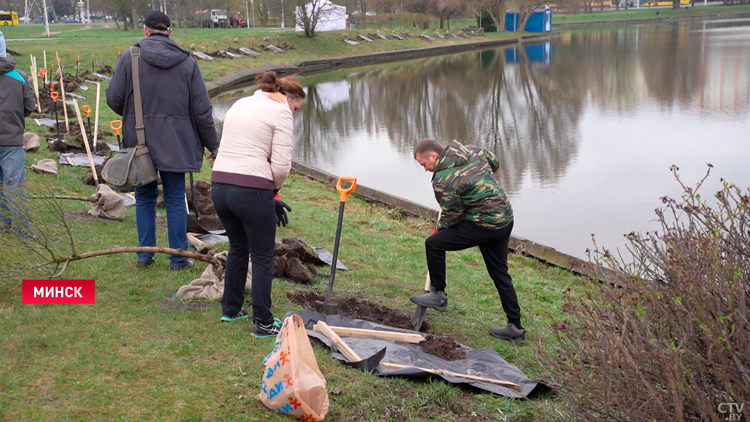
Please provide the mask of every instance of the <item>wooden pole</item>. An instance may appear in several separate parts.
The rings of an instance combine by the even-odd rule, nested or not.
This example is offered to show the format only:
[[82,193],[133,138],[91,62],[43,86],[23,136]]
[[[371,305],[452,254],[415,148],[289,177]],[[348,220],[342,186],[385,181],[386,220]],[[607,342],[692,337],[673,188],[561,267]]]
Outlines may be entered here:
[[89,160],[90,166],[96,186],[98,186],[99,182],[91,151],[85,130],[83,130],[84,126],[78,104],[76,99],[73,99],[74,107],[81,130],[81,134],[83,138],[87,154]]
[[95,124],[94,129],[95,127],[93,138],[93,144],[96,151],[96,148],[98,136],[99,127],[98,122],[99,113],[100,93],[100,83],[96,83],[97,91],[96,95],[95,118]]
[[44,56],[43,57],[45,72],[44,79],[44,83],[46,87],[47,79],[47,65],[46,54],[46,50],[43,51]]
[[328,338],[347,359],[350,362],[358,362],[362,360],[327,324],[321,320],[313,326],[313,330],[324,335]]
[[[67,108],[65,91],[64,84],[64,79],[61,65],[58,53],[56,50],[56,54],[58,65],[58,72],[60,76],[60,89],[62,96],[64,115],[65,121],[66,131],[69,135],[69,125]],[[83,125],[81,125],[81,130],[83,133]],[[96,173],[94,176],[96,181]]]
[[36,60],[32,54],[31,59],[31,77],[32,77],[35,94],[37,105],[38,112],[41,114],[41,107],[39,94],[37,74],[37,69]]
[[328,327],[339,336],[348,337],[370,337],[390,339],[410,343],[416,344],[426,340],[424,336],[417,334],[388,331],[364,329],[352,328],[333,326]]
[[489,378],[457,373],[451,371],[436,369],[431,369],[407,365],[404,365],[386,362],[381,362],[381,365],[386,368],[395,370],[409,368],[414,368],[419,370],[437,375],[455,377],[468,379],[476,381],[490,383],[514,390],[520,392],[522,389],[521,385],[506,381]]

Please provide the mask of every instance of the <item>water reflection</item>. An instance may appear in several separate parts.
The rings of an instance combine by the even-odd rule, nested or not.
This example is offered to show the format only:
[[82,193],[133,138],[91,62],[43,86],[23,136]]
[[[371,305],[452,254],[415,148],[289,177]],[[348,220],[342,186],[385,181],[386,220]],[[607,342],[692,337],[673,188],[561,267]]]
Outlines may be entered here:
[[[516,210],[516,233],[581,257],[590,245],[589,233],[596,233],[600,242],[612,247],[622,246],[622,233],[648,229],[660,196],[680,193],[667,170],[671,164],[679,164],[687,181],[698,180],[708,161],[716,166],[716,175],[745,186],[750,185],[750,175],[742,158],[750,153],[747,135],[750,131],[750,20],[612,27],[570,31],[554,42],[508,47],[310,75],[301,79],[308,88],[308,100],[295,118],[295,160],[335,174],[357,176],[360,183],[436,208],[428,177],[412,158],[412,148],[419,139],[429,137],[446,142],[454,139],[493,150],[502,162],[498,175]],[[230,106],[232,96],[248,95],[240,91],[215,98],[217,115]]]
[[[510,194],[518,190],[522,173],[530,171],[541,180],[552,183],[563,173],[576,150],[576,132],[583,99],[577,92],[586,84],[571,74],[562,80],[551,73],[534,69],[536,46],[520,49],[518,63],[507,64],[501,51],[491,50],[440,57],[374,69],[367,72],[352,72],[344,81],[318,83],[308,87],[309,101],[295,122],[295,135],[299,143],[296,149],[296,158],[304,162],[317,163],[324,168],[335,166],[340,158],[334,151],[362,141],[360,137],[378,138],[385,137],[396,151],[410,158],[413,146],[420,138],[429,137],[445,141],[454,139],[473,144],[495,151],[501,160],[500,176]],[[338,101],[331,107],[331,98],[350,97],[353,101]],[[551,51],[551,43],[540,44],[542,53]]]

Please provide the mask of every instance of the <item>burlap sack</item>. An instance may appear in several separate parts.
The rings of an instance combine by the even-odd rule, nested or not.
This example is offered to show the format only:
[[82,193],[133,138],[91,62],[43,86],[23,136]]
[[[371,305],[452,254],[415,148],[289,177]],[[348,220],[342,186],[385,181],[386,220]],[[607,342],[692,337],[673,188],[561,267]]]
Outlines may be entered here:
[[28,132],[24,134],[23,138],[24,142],[24,151],[29,152],[36,152],[40,147],[40,143],[38,134]]
[[[192,281],[187,285],[181,286],[176,293],[176,296],[185,299],[196,299],[219,300],[223,297],[224,283],[224,273],[218,274],[218,270],[212,266],[208,266],[199,278]],[[245,291],[251,291],[252,287],[252,277],[251,272],[252,266],[248,262],[248,269],[245,287]],[[225,261],[227,252],[225,251],[214,256]]]
[[97,192],[94,196],[97,201],[92,204],[92,208],[87,213],[96,217],[101,217],[114,220],[124,220],[125,216],[125,208],[123,198],[108,186],[104,184],[100,184],[97,188]]
[[50,159],[42,159],[37,161],[30,168],[34,171],[42,173],[52,174],[57,176],[58,172],[57,161]]

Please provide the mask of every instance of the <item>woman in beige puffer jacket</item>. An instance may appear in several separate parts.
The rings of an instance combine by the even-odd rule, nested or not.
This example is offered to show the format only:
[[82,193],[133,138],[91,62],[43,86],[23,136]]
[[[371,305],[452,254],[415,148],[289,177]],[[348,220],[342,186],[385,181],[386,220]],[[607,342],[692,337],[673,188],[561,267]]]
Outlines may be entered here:
[[243,307],[245,281],[248,268],[248,253],[252,264],[252,303],[254,324],[252,335],[258,337],[276,336],[280,327],[280,320],[274,318],[271,311],[271,293],[276,226],[287,222],[286,210],[292,210],[276,196],[291,170],[293,111],[300,107],[306,95],[300,83],[291,78],[278,79],[274,72],[262,72],[255,77],[261,88],[255,95],[237,100],[226,114],[222,136],[212,175],[212,197],[215,209],[229,237],[230,247],[228,254],[222,303],[223,312],[222,321],[231,321],[247,318],[248,314]]

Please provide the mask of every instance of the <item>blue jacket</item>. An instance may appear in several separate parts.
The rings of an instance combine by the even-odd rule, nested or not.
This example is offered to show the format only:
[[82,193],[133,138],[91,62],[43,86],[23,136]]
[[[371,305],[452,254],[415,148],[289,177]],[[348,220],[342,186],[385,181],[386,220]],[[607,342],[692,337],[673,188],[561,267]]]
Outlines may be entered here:
[[33,89],[29,80],[25,74],[15,69],[16,63],[11,57],[0,57],[0,146],[11,147],[23,146],[23,136],[25,128],[25,117],[30,115],[32,111],[36,109],[36,103]]
[[[199,171],[202,164],[204,147],[213,152],[219,147],[212,115],[212,106],[198,65],[188,52],[166,36],[155,34],[135,43],[141,50],[139,69],[146,144],[149,148],[155,167],[161,171],[182,173]],[[130,49],[124,51],[117,63],[113,77],[106,91],[107,103],[115,113],[123,117],[122,137],[126,147],[134,147],[137,143]]]

